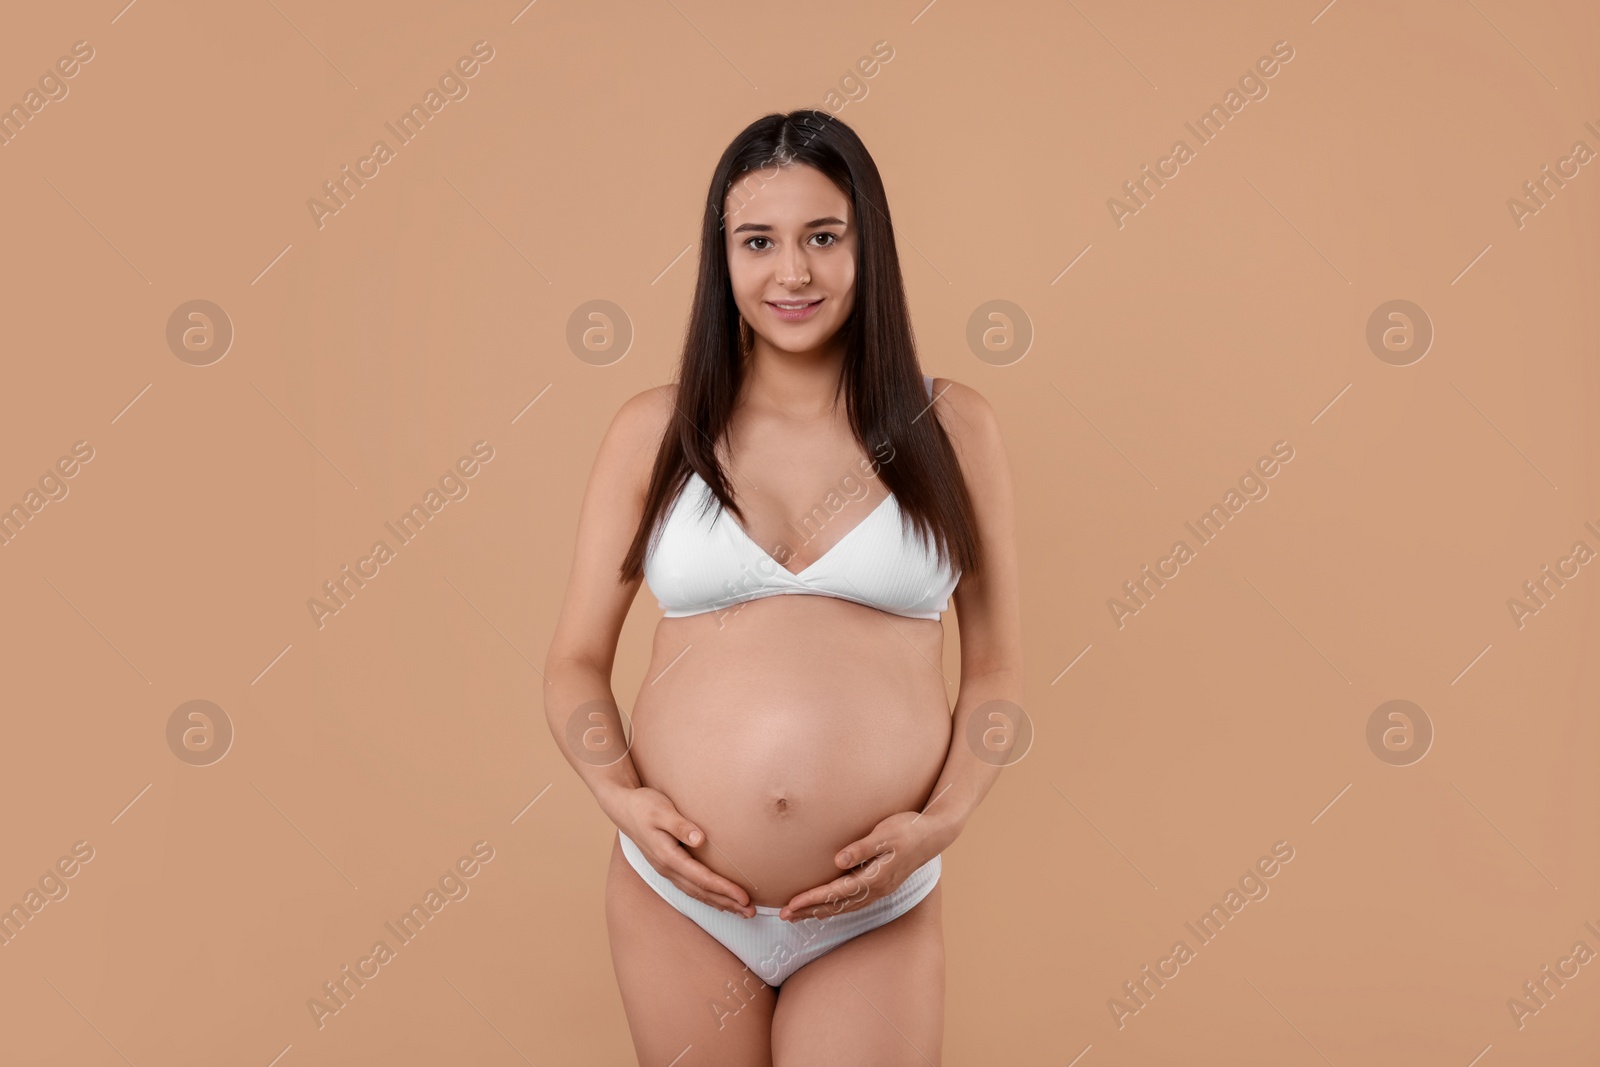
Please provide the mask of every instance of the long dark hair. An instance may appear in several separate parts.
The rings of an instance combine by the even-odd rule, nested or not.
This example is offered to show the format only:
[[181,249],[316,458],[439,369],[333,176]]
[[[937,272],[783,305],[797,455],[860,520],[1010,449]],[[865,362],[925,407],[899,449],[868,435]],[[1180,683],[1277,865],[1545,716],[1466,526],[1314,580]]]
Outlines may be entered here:
[[676,410],[658,448],[641,520],[618,574],[624,583],[642,577],[644,559],[660,521],[693,470],[708,484],[717,502],[742,521],[742,514],[716,456],[745,376],[741,317],[733,299],[723,231],[724,203],[736,182],[755,171],[775,174],[777,167],[796,164],[814,166],[851,199],[859,237],[853,309],[844,326],[845,355],[835,400],[843,391],[849,424],[856,440],[882,463],[878,471],[923,544],[936,543],[941,560],[953,560],[964,576],[979,572],[979,538],[972,503],[950,440],[928,401],[915,348],[888,204],[879,171],[856,132],[837,118],[814,108],[766,115],[747,126],[726,148],[712,176],[702,222],[698,276],[679,369]]

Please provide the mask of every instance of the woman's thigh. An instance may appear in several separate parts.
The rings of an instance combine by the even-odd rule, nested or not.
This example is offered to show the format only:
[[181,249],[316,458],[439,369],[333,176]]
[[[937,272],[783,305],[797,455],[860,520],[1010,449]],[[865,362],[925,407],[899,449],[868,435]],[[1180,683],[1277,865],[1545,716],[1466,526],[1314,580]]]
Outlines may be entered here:
[[942,887],[937,883],[924,899],[897,919],[852,939],[797,970],[780,986],[770,1034],[774,1067],[808,1067],[815,1064],[846,1067],[939,1066],[944,1026],[945,958],[941,913]]
[[612,960],[640,1067],[771,1067],[770,1033],[775,992],[724,946],[662,899],[630,866],[617,841],[613,847],[606,883],[606,915]]

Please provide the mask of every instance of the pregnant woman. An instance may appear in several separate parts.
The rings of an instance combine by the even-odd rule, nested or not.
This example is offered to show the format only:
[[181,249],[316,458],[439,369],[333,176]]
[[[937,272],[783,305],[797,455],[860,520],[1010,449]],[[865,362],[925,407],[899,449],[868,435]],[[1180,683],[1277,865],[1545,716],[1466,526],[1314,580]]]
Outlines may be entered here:
[[[715,169],[703,217],[698,276],[677,383],[636,394],[622,405],[601,442],[581,508],[574,561],[547,663],[546,708],[552,733],[617,830],[604,898],[613,963],[639,1063],[659,1067],[939,1064],[945,1017],[940,861],[1008,760],[1021,712],[1020,620],[1009,470],[994,410],[974,389],[920,372],[885,193],[877,168],[853,130],[821,111],[764,116],[735,137]],[[664,610],[627,735],[609,682],[620,629],[643,580]],[[940,615],[953,601],[959,623],[961,679],[952,715]]]

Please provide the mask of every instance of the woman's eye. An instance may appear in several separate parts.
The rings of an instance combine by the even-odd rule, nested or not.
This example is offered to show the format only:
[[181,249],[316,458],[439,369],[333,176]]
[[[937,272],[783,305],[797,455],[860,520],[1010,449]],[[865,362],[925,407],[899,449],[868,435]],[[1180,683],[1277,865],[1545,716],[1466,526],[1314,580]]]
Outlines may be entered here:
[[[764,242],[771,245],[770,239],[762,236],[755,236],[747,239],[744,243],[747,248],[757,252],[766,250],[765,246],[756,247],[753,242]],[[828,247],[839,242],[838,235],[827,232],[823,232],[813,235],[814,238],[825,238],[829,240],[822,247]]]

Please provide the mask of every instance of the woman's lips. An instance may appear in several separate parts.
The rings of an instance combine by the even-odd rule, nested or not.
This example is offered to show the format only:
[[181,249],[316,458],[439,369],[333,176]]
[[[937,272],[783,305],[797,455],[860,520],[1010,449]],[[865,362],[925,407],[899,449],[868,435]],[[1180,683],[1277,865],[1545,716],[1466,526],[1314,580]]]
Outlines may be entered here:
[[797,310],[789,310],[774,302],[768,301],[764,303],[772,311],[775,316],[784,321],[801,321],[810,317],[820,305],[823,299],[819,298],[810,302],[804,307]]

